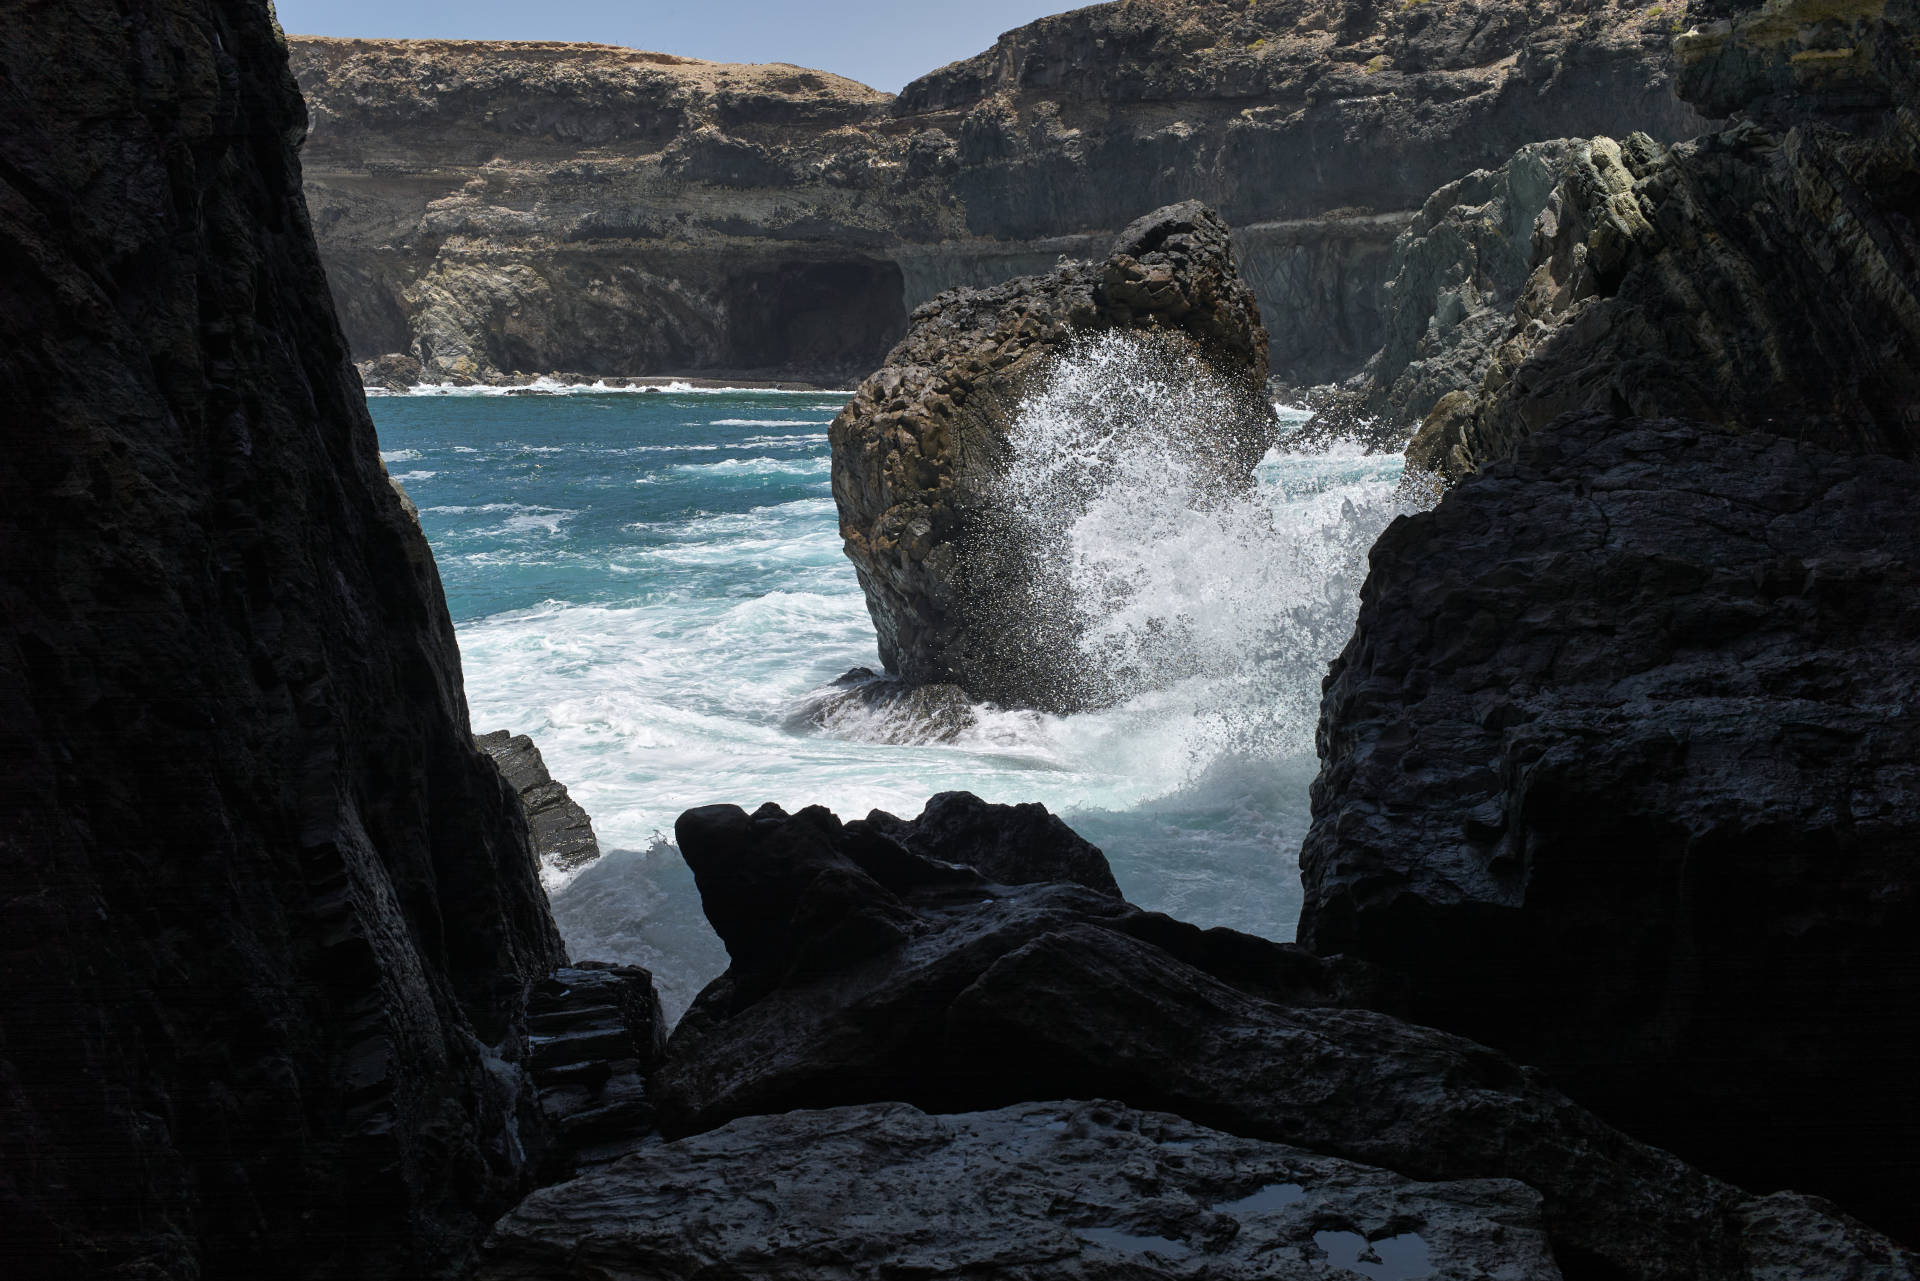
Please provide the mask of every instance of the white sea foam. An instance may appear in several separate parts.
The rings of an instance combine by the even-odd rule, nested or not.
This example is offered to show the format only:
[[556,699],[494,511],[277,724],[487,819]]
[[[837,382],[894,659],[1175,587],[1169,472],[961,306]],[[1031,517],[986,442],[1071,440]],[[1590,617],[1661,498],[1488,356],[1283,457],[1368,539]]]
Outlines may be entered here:
[[[1307,789],[1316,769],[1311,739],[1325,663],[1347,639],[1367,546],[1404,503],[1396,494],[1401,460],[1344,447],[1313,455],[1270,454],[1259,466],[1257,495],[1221,500],[1139,423],[1168,434],[1206,411],[1209,392],[1155,382],[1117,350],[1094,349],[1061,367],[1020,423],[1013,483],[1041,492],[1047,468],[1086,471],[1090,422],[1116,428],[1094,440],[1106,454],[1061,520],[1089,639],[1084,660],[1126,675],[1113,705],[1065,717],[981,706],[953,741],[933,742],[881,714],[843,716],[821,729],[802,710],[849,667],[879,667],[871,619],[841,547],[833,501],[824,495],[736,511],[695,513],[620,525],[621,546],[598,549],[560,539],[570,512],[503,502],[428,511],[533,518],[489,563],[539,567],[564,554],[592,557],[631,595],[608,604],[553,602],[464,624],[459,633],[476,728],[527,731],[592,818],[607,856],[572,880],[548,871],[555,910],[575,955],[634,960],[656,970],[675,1013],[725,962],[670,838],[675,817],[704,803],[826,805],[848,818],[879,808],[912,817],[934,792],[964,788],[995,802],[1043,801],[1106,851],[1130,899],[1195,921],[1288,938],[1300,904],[1295,852],[1308,822]],[[752,455],[674,466],[632,483],[786,476],[825,481],[830,461],[816,439],[810,457]]]
[[763,419],[725,418],[710,421],[707,425],[723,427],[778,427],[806,425],[811,426],[823,426],[828,424],[809,420]]
[[419,451],[408,449],[391,451],[381,451],[380,457],[384,463],[390,464],[400,462],[414,461],[420,458]]

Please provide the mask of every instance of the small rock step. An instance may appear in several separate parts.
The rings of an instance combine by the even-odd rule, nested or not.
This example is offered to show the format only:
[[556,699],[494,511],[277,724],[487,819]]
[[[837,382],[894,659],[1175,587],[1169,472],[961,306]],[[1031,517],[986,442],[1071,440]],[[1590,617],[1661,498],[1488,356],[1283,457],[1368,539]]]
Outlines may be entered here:
[[655,1129],[655,1112],[645,1082],[664,1050],[666,1026],[651,974],[643,968],[585,962],[556,971],[534,989],[528,1009],[532,1038],[531,1073],[542,1108],[559,1139],[558,1164],[570,1172],[614,1160],[637,1148]]

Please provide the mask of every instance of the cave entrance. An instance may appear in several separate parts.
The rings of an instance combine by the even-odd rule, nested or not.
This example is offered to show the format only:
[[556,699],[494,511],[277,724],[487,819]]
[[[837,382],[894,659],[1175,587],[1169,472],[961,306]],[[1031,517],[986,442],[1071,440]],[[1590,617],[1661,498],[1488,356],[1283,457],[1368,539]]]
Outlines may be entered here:
[[729,345],[733,362],[741,369],[779,369],[834,379],[858,379],[880,366],[888,350],[907,330],[903,274],[892,261],[859,260],[831,262],[791,262],[747,270],[731,278],[728,291]]

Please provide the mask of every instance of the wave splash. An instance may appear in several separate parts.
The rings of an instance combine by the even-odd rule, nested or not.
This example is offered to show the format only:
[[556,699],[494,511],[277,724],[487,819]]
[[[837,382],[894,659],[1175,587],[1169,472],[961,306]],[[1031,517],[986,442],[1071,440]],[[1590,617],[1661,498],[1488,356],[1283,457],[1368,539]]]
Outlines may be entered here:
[[1072,616],[1073,664],[1103,705],[1153,714],[1188,741],[1195,774],[1224,753],[1267,758],[1311,754],[1324,670],[1351,630],[1368,549],[1390,519],[1425,504],[1399,486],[1399,460],[1340,448],[1310,456],[1271,453],[1259,464],[1255,489],[1242,487],[1216,425],[1238,412],[1234,390],[1195,361],[1174,361],[1128,334],[1107,334],[1064,355],[1015,423],[998,505],[1018,518],[1044,564],[1034,579]]

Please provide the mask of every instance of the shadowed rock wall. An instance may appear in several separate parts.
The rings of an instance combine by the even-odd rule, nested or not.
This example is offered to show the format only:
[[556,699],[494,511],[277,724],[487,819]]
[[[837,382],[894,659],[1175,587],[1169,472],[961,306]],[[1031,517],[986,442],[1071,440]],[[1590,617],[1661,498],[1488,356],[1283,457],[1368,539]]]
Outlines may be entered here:
[[515,800],[471,741],[454,636],[424,537],[384,473],[307,219],[296,156],[306,117],[265,0],[142,0],[124,7],[0,5],[0,376],[15,437],[0,457],[0,1203],[0,1273],[23,1278],[443,1277],[463,1268],[480,1230],[522,1192],[544,1133],[522,1075],[527,985],[562,958]]

